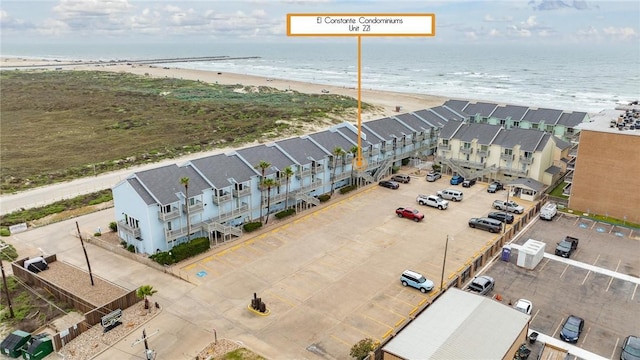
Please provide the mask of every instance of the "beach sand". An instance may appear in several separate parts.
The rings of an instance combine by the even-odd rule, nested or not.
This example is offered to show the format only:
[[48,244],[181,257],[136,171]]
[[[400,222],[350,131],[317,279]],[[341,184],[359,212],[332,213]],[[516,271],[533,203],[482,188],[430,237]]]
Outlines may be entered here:
[[[78,60],[76,65],[66,65],[56,70],[49,67],[50,71],[88,70],[98,71],[123,72],[160,78],[166,77],[200,81],[227,85],[264,86],[272,87],[281,90],[291,90],[303,93],[322,94],[324,90],[332,94],[337,94],[351,97],[357,100],[358,94],[357,88],[351,88],[273,78],[269,78],[244,74],[165,67],[156,65],[122,64],[85,64]],[[442,105],[449,98],[438,96],[394,92],[366,89],[361,89],[361,101],[375,106],[375,110],[362,113],[362,122]],[[39,65],[46,65],[55,66],[63,63],[55,60],[14,58],[0,58],[0,67]],[[21,71],[41,71],[35,68],[22,68]],[[63,62],[67,64],[71,62]]]

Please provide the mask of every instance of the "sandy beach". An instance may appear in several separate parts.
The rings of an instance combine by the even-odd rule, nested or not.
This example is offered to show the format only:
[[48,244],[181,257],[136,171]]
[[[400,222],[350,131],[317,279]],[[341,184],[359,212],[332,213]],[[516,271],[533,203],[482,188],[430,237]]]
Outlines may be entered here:
[[[303,93],[327,93],[348,96],[357,99],[358,95],[357,89],[323,84],[317,84],[274,78],[269,78],[250,75],[224,72],[184,69],[169,66],[165,67],[156,65],[128,65],[120,63],[116,64],[85,64],[78,60],[76,65],[67,65],[57,68],[50,67],[48,71],[90,70],[95,71],[124,72],[161,78],[166,77],[192,80],[229,85],[240,84],[248,86],[267,86],[283,90],[291,90]],[[361,89],[361,100],[377,107],[376,111],[362,113],[362,121],[374,120],[387,116],[419,110],[441,105],[449,98],[438,96],[392,92],[367,89]],[[10,58],[0,58],[0,67],[10,68],[16,66],[55,66],[62,63],[56,60],[40,59]],[[24,67],[20,71],[41,71],[41,69]]]

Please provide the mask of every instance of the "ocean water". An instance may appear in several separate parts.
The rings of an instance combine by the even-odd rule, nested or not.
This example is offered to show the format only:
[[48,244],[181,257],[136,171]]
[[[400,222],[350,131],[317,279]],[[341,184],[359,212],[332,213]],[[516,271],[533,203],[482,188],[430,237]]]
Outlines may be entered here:
[[[362,42],[361,63],[362,87],[368,89],[447,96],[452,98],[471,99],[593,113],[612,108],[619,101],[640,100],[640,46],[577,45],[551,46],[520,44],[486,45],[439,44],[427,39],[412,41],[375,41],[364,38]],[[203,44],[185,43],[105,44],[2,44],[2,55],[41,58],[96,60],[163,58],[201,56],[260,57],[256,59],[243,59],[203,62],[171,63],[166,66],[238,73],[348,87],[357,87],[357,43],[355,39],[331,42],[316,37],[302,41],[297,39],[275,43],[209,43]]]

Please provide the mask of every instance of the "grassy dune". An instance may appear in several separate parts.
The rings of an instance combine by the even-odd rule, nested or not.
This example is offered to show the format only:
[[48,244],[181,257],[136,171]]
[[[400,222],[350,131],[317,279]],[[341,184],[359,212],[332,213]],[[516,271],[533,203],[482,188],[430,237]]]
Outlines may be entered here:
[[[123,73],[83,71],[45,71],[41,72],[3,71],[0,75],[1,94],[0,101],[0,192],[6,193],[117,169],[218,147],[239,145],[243,143],[305,133],[311,128],[338,122],[357,111],[357,101],[352,98],[330,94],[305,94],[266,87],[249,87],[241,85],[222,85],[168,78],[160,79]],[[363,103],[363,109],[370,107]]]

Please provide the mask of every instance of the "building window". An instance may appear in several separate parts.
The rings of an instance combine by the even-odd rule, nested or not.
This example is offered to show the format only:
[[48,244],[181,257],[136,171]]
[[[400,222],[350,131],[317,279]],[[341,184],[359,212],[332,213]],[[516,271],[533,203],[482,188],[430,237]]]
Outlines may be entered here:
[[463,148],[466,149],[470,149],[471,147],[471,143],[467,142],[464,142],[463,144]]
[[500,121],[500,125],[504,126],[506,124],[506,120],[505,119],[501,119]]
[[553,132],[553,125],[547,125],[546,127],[546,131],[549,132]]
[[166,206],[162,206],[161,211],[161,212],[167,214],[165,213],[170,213],[171,211],[171,206],[169,205],[164,205]]
[[538,129],[538,124],[536,123],[532,124],[531,123],[531,128],[534,129],[538,130],[536,129]]
[[517,122],[513,122],[513,127],[519,127],[520,126],[520,122],[516,121]]
[[449,140],[447,139],[443,139],[442,141],[442,145],[447,146],[449,144]]
[[512,149],[504,149],[504,155],[512,155],[513,152]]
[[532,156],[532,152],[526,151],[524,153],[524,157],[530,159]]

